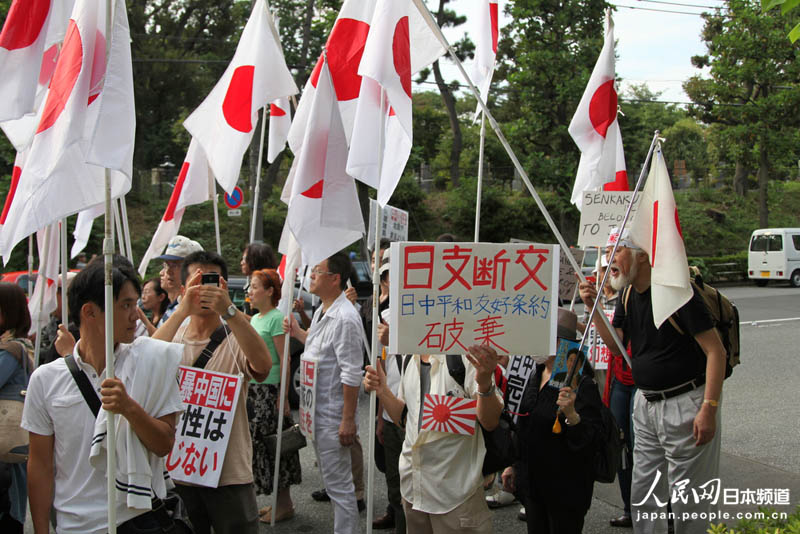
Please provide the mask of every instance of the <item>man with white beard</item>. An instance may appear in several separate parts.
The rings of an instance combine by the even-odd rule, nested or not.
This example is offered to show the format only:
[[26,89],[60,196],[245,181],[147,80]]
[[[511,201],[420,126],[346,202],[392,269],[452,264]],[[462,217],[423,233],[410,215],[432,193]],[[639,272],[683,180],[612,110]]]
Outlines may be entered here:
[[[633,380],[638,389],[635,395],[633,413],[634,437],[634,465],[631,497],[634,533],[667,533],[667,503],[671,501],[676,534],[705,532],[717,500],[704,497],[718,481],[720,445],[720,405],[727,353],[714,327],[709,311],[696,289],[692,298],[672,316],[685,334],[681,333],[667,320],[657,330],[654,324],[651,299],[651,265],[647,254],[632,242],[626,231],[621,234],[614,229],[608,243],[620,242],[610,267],[610,284],[620,293],[613,321],[618,336],[631,347]],[[580,283],[581,300],[590,308],[598,293],[592,284]],[[618,349],[605,325],[597,322],[597,331],[615,355]],[[605,252],[610,255],[611,247]]]

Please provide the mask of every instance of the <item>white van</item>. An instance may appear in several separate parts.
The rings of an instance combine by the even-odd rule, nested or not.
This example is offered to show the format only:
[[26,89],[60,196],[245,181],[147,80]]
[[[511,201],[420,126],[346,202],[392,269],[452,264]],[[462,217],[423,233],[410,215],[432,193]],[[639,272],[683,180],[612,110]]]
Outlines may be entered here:
[[754,230],[750,240],[748,258],[748,275],[750,279],[754,279],[759,286],[765,286],[769,280],[788,280],[793,287],[800,287],[800,228],[770,228]]

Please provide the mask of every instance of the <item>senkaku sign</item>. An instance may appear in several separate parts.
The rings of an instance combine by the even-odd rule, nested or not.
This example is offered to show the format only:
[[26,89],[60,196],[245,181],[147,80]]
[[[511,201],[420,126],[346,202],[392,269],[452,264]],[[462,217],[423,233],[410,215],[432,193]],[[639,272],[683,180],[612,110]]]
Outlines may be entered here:
[[558,299],[559,245],[523,244],[445,243],[403,242],[391,244],[390,288],[390,335],[389,352],[395,354],[431,354],[466,353],[469,345],[489,345],[500,354],[554,354]]
[[[583,197],[583,207],[581,214],[578,237],[578,245],[583,248],[588,247],[604,247],[611,229],[621,225],[631,199],[633,192],[628,191],[622,192],[597,191],[595,192],[584,192]],[[632,220],[637,211],[640,196],[636,197],[629,221]]]

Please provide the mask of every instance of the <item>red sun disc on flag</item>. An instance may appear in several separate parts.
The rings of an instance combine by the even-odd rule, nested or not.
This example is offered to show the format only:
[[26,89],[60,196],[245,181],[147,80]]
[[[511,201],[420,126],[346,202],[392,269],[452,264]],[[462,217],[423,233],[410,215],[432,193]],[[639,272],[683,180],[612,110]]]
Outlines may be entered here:
[[[338,102],[356,99],[360,93],[361,79],[358,70],[369,30],[369,23],[349,18],[342,18],[337,21],[326,44],[328,64]],[[321,55],[311,75],[312,86],[317,87],[323,61],[323,56]]]
[[163,220],[166,222],[172,220],[174,217],[178,201],[180,197],[190,166],[190,162],[185,161],[182,166],[178,179],[174,188],[164,215]]
[[489,6],[490,14],[491,25],[492,45],[492,49],[495,54],[497,53],[498,45],[498,37],[499,33],[498,20],[498,2],[490,2]]
[[13,2],[0,35],[0,47],[10,50],[25,48],[33,44],[40,35],[49,12],[52,0],[29,0],[24,2],[23,1]]
[[463,398],[444,395],[435,395],[427,394],[423,404],[422,429],[440,432],[465,435],[473,435],[475,431],[477,412],[477,401]]
[[223,115],[229,126],[238,131],[245,133],[249,133],[252,129],[252,119],[251,114],[254,75],[255,67],[252,65],[243,65],[235,69],[230,81],[222,106]]
[[39,77],[39,85],[44,86],[48,84],[55,70],[59,52],[57,44],[54,44],[44,52]]
[[19,166],[13,166],[12,177],[10,187],[7,195],[2,213],[0,216],[0,225],[5,224],[6,218],[13,202],[14,197],[20,178],[22,170]]
[[589,112],[590,120],[595,130],[599,134],[605,138],[608,128],[616,118],[617,112],[617,94],[614,88],[614,80],[609,80],[598,87],[592,96],[589,107]]
[[315,183],[310,187],[306,190],[300,194],[308,198],[318,199],[322,197],[324,180],[323,178]]
[[409,20],[407,16],[401,18],[397,23],[394,34],[392,47],[394,67],[399,76],[404,90],[408,97],[412,98],[411,87],[411,71],[410,50],[409,27]]
[[93,56],[89,90],[89,95],[87,105],[91,105],[92,102],[98,98],[102,90],[105,76],[106,64],[106,40],[104,35],[98,30],[96,33],[96,38]]
[[270,104],[270,116],[273,117],[277,117],[284,116],[286,115],[286,111],[274,104]]
[[82,69],[83,53],[83,44],[79,30],[74,20],[70,20],[61,53],[52,78],[41,120],[36,133],[40,133],[52,127],[64,109]]

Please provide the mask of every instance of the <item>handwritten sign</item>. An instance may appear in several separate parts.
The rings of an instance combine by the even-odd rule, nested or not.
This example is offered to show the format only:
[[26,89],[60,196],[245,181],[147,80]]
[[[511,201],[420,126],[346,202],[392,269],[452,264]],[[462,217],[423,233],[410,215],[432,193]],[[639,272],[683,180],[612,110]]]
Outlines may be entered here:
[[[590,363],[595,370],[605,370],[609,368],[609,361],[611,356],[611,352],[609,348],[603,341],[596,329],[593,321],[588,334],[587,342],[590,346]],[[603,311],[611,324],[614,314],[614,308]],[[601,309],[595,313],[604,313]]]
[[304,352],[301,358],[301,373],[300,377],[301,387],[299,398],[299,426],[301,431],[309,440],[314,441],[315,435],[315,418],[316,388],[318,368],[318,358],[309,354],[308,352]]
[[[577,285],[577,281],[576,272],[572,265],[568,260],[567,254],[562,250],[560,255],[559,272],[559,297],[562,301],[566,301],[570,302],[575,294],[575,289]],[[581,265],[586,251],[572,248],[570,251],[579,265]]]
[[535,362],[531,356],[523,355],[511,355],[508,368],[507,383],[505,394],[506,406],[516,424],[519,415],[521,403],[524,391],[530,378],[535,370]]
[[208,487],[217,487],[229,440],[242,380],[241,376],[227,374],[191,367],[179,366],[179,387],[185,409],[178,422],[176,439],[172,450],[166,460],[166,465],[171,477],[175,480]]
[[[409,216],[408,212],[388,205],[381,209],[381,238],[385,238],[392,242],[397,241],[406,241],[408,238]],[[374,199],[370,199],[370,208],[368,242],[370,246],[374,245],[375,237],[374,238],[375,218],[377,203]]]
[[392,243],[390,275],[391,283],[390,303],[391,315],[389,352],[395,354],[464,354],[472,344],[491,346],[499,354],[551,354],[555,352],[555,336],[557,316],[559,245],[458,243]]
[[[581,214],[578,237],[578,245],[583,248],[590,247],[605,247],[608,236],[612,228],[621,226],[627,208],[630,203],[633,192],[613,192],[585,192],[583,198],[583,207]],[[632,221],[637,211],[641,196],[638,195],[628,222]]]

